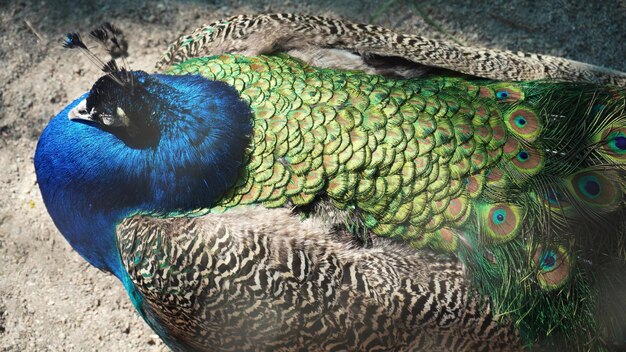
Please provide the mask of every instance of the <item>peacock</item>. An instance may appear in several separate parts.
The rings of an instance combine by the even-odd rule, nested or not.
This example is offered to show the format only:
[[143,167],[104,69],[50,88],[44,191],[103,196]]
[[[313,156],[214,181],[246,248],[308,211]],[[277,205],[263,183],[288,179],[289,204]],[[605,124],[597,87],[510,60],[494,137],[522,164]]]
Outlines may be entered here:
[[49,214],[70,245],[92,265],[119,278],[141,317],[175,351],[309,350],[314,351],[514,351],[526,349],[617,350],[626,347],[626,73],[547,56],[461,47],[372,26],[315,16],[274,14],[237,17],[209,24],[175,41],[157,65],[160,74],[130,70],[124,60],[128,45],[121,30],[107,23],[91,32],[89,37],[105,46],[113,58],[105,63],[91,52],[79,34],[69,32],[63,46],[83,52],[100,65],[104,73],[91,88],[51,120],[40,137],[34,159],[38,183]]

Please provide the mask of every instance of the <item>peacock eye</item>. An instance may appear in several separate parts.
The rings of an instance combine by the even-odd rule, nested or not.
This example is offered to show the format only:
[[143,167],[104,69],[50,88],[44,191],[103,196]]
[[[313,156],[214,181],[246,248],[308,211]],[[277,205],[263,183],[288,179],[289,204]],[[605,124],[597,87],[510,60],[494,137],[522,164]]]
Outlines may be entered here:
[[519,128],[523,128],[526,124],[527,123],[526,119],[522,116],[520,115],[515,118],[515,122],[516,124]]
[[505,90],[501,90],[496,92],[496,98],[499,100],[504,100],[508,98],[509,96],[509,92]]
[[506,211],[503,209],[499,209],[495,211],[493,215],[493,220],[494,224],[499,225],[500,225],[505,222],[506,216]]
[[554,250],[546,250],[548,251],[544,252],[542,257],[540,261],[540,266],[541,270],[552,270],[555,266],[557,262],[557,256]]
[[609,133],[608,139],[609,143],[608,143],[612,150],[613,150],[618,153],[624,153],[625,150],[626,152],[626,137],[623,132],[619,131],[617,131],[610,134]]

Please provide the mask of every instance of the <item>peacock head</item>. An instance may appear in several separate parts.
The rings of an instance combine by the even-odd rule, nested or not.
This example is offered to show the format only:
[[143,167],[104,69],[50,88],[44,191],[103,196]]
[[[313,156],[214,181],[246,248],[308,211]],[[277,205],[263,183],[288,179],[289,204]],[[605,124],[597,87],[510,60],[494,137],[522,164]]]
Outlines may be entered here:
[[118,138],[131,148],[154,148],[159,143],[161,124],[158,112],[160,104],[153,94],[144,88],[148,82],[152,80],[148,74],[142,71],[127,72],[123,70],[114,73],[105,75],[98,79],[84,99],[68,113],[68,119],[76,121],[83,121],[94,125]]
[[103,67],[104,75],[98,79],[89,91],[70,104],[48,123],[40,138],[35,155],[35,168],[40,189],[48,211],[59,229],[77,251],[98,267],[113,271],[115,259],[110,255],[115,242],[111,234],[116,223],[128,215],[139,213],[178,213],[213,206],[237,181],[251,136],[252,124],[252,113],[248,104],[242,100],[234,88],[222,82],[209,80],[199,75],[183,75],[150,74],[118,67],[114,59],[105,63],[90,52],[77,33],[67,34],[65,47],[78,48]]
[[115,59],[128,57],[127,50],[128,46],[121,30],[106,22],[100,27],[90,32],[90,36],[105,47],[111,56],[110,60],[105,63],[88,49],[78,33],[67,33],[65,40],[64,47],[70,49],[79,49],[90,58],[92,62],[100,65],[105,74],[93,86],[85,99],[69,112],[68,116],[69,120],[78,120],[93,124],[117,137],[131,147],[138,148],[155,147],[159,140],[159,121],[156,112],[157,102],[154,98],[152,93],[144,88],[150,81],[149,75],[142,71],[130,71],[123,67],[118,67]]
[[[125,192],[111,201],[132,207],[165,212],[211,206],[236,180],[250,136],[252,121],[250,107],[241,98],[234,88],[222,82],[209,80],[199,75],[175,75],[149,74],[143,71],[133,71],[117,65],[115,56],[125,56],[126,41],[116,38],[122,32],[108,23],[91,32],[90,36],[105,46],[111,55],[111,60],[105,63],[89,50],[78,33],[68,33],[63,47],[79,50],[87,55],[91,61],[101,65],[104,75],[95,82],[90,91],[71,104],[51,121],[40,139],[37,154],[53,159],[62,158],[64,162],[53,165],[73,165],[47,172],[64,172],[67,178],[101,185],[103,177],[91,177],[98,172],[109,179],[120,178],[116,186],[143,189],[141,193],[133,195]],[[108,195],[92,206],[113,206],[105,201]],[[54,164],[39,163],[40,169]]]

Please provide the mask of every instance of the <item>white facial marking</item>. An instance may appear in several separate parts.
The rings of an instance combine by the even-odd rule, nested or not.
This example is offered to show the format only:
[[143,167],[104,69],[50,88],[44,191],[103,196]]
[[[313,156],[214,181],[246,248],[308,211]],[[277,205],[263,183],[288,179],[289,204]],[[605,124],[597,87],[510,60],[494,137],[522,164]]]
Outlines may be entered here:
[[116,122],[112,115],[101,114],[102,122],[105,126],[112,126]]
[[68,113],[68,119],[73,120],[84,120],[93,121],[91,114],[93,111],[93,107],[91,112],[87,111],[86,99],[83,99],[79,104]]
[[117,123],[121,126],[129,126],[130,124],[130,120],[122,108],[118,107],[116,109],[116,113],[119,119],[119,123]]

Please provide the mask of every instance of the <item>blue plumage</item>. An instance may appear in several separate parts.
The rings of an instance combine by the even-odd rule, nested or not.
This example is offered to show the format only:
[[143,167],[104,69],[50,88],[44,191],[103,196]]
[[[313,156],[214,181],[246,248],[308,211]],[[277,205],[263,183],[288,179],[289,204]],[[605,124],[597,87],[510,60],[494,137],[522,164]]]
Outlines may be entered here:
[[[76,250],[94,266],[113,273],[120,278],[124,276],[114,238],[114,225],[132,213],[170,213],[208,207],[235,182],[251,130],[250,108],[240,98],[233,88],[221,82],[210,81],[199,76],[177,76],[151,75],[141,72],[133,72],[134,86],[131,90],[99,90],[95,88],[72,103],[52,120],[40,138],[35,157],[37,175],[44,201],[56,225]],[[114,98],[104,97],[105,102],[114,102],[130,116],[137,111],[154,120],[149,123],[158,124],[159,134],[153,142],[137,147],[117,137],[115,127],[108,128],[96,123],[68,119],[68,115],[86,98],[89,110],[89,100],[100,94],[117,94]]]

